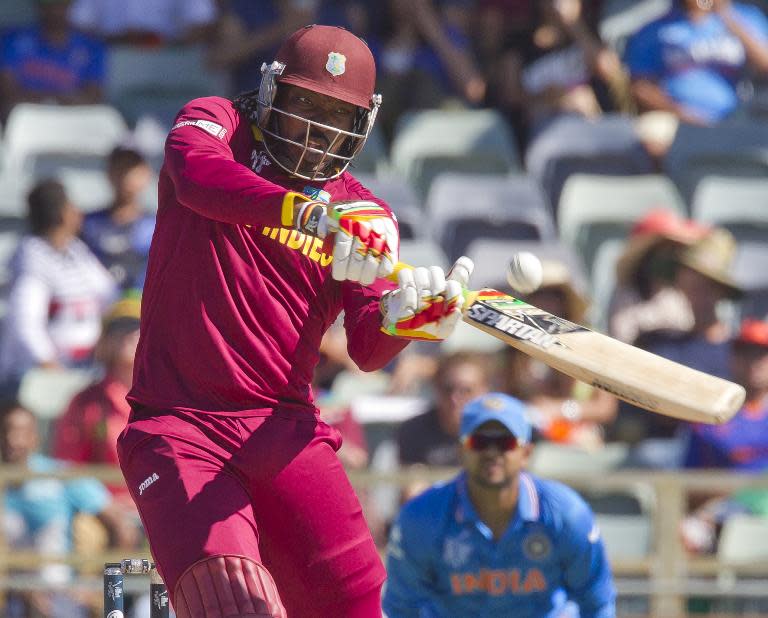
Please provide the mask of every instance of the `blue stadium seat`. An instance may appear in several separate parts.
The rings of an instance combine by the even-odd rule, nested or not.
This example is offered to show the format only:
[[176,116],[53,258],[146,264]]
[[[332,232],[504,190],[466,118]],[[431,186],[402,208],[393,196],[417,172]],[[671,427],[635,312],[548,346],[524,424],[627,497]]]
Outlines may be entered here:
[[632,176],[608,176],[575,174],[566,181],[558,207],[558,228],[561,240],[574,248],[583,258],[587,267],[591,271],[597,249],[604,240],[625,238],[634,222],[651,209],[665,207],[684,215],[687,210],[675,186],[669,178],[655,174]]
[[576,173],[622,175],[652,173],[653,167],[652,161],[637,137],[632,120],[627,116],[611,114],[592,120],[571,116],[563,117],[555,120],[533,138],[528,147],[525,158],[526,169],[542,186],[550,202],[556,209],[565,183],[570,176]]
[[740,178],[712,176],[701,179],[694,193],[691,206],[691,214],[693,218],[703,222],[727,228],[739,240],[751,240],[768,242],[768,175],[763,178]]
[[690,204],[698,184],[703,178],[711,175],[728,176],[747,178],[764,178],[768,176],[768,123],[759,120],[751,121],[747,120],[710,127],[703,127],[684,124],[679,126],[673,142],[662,163],[664,172],[675,182],[686,203]]
[[383,173],[378,175],[357,173],[353,171],[354,176],[375,195],[389,204],[398,219],[401,239],[413,239],[426,237],[425,213],[420,201],[410,185],[405,179],[395,173]]
[[478,238],[493,238],[505,240],[552,240],[557,236],[549,207],[539,187],[533,179],[524,175],[496,176],[477,174],[443,173],[436,178],[431,187],[426,202],[427,215],[434,237],[445,249],[451,259],[455,259],[465,251],[469,243]]
[[510,126],[499,112],[491,109],[477,110],[437,110],[432,109],[407,112],[398,120],[390,151],[390,163],[393,169],[411,182],[421,197],[425,196],[434,177],[441,172],[454,170],[481,173],[505,173],[519,168],[520,162]]

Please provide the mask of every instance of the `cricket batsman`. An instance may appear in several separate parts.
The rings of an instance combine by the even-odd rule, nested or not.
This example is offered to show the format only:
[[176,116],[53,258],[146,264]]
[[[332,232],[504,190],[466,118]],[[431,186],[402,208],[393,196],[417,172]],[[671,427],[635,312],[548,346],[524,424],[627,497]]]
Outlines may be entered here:
[[391,531],[387,554],[388,577],[384,599],[386,618],[452,618],[460,616],[534,618],[615,618],[615,590],[604,547],[590,508],[576,492],[557,482],[537,478],[524,470],[531,451],[531,428],[521,401],[502,393],[488,393],[469,402],[463,411],[460,427],[463,470],[453,480],[436,485],[405,504]]
[[170,592],[178,617],[369,618],[381,616],[380,595],[385,573],[355,494],[336,455],[341,441],[338,432],[319,420],[310,386],[322,336],[343,310],[350,357],[365,372],[383,368],[411,339],[444,340],[458,321],[472,262],[462,257],[446,276],[438,266],[402,271],[397,286],[382,282],[398,261],[398,228],[392,210],[345,171],[371,131],[382,98],[374,93],[375,65],[366,43],[344,29],[319,25],[303,27],[288,38],[271,64],[264,64],[259,88],[231,100],[215,97],[196,99],[182,108],[168,136],[159,186],[159,207],[142,302],[141,331],[129,400],[133,413],[118,441],[120,465],[147,532],[153,556]]

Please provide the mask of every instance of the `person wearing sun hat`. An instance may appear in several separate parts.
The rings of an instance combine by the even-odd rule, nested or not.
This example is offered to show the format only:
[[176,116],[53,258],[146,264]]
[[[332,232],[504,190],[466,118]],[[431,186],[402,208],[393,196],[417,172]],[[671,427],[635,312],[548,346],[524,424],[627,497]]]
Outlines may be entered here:
[[[673,285],[685,298],[690,308],[693,319],[691,327],[685,331],[662,329],[646,332],[639,337],[635,345],[663,357],[715,376],[730,379],[731,327],[718,313],[720,303],[738,298],[742,292],[730,273],[736,252],[736,241],[726,229],[713,228],[700,239],[681,250],[675,259]],[[633,463],[655,467],[676,467],[680,465],[685,445],[680,436],[681,421],[657,415],[650,415],[629,404],[621,403],[614,438],[636,443],[649,439],[664,439],[663,448],[647,451],[648,441],[638,446],[637,454],[640,459]]]
[[708,228],[696,222],[682,217],[673,211],[665,208],[655,208],[637,221],[631,229],[623,251],[616,262],[616,288],[609,306],[609,334],[625,342],[633,343],[641,333],[660,329],[687,330],[692,326],[693,316],[683,295],[672,286],[677,253],[702,238],[707,232]]
[[[64,414],[57,422],[53,440],[53,450],[56,457],[80,463],[118,465],[116,445],[117,438],[127,422],[130,412],[126,397],[132,381],[133,366],[140,325],[140,299],[138,295],[131,294],[124,297],[108,308],[102,319],[102,333],[95,350],[95,356],[103,371],[103,377],[74,396]],[[133,510],[133,504],[123,482],[110,488],[117,497],[123,497]]]
[[[502,352],[504,363],[502,389],[531,405],[533,415],[532,419],[538,436],[550,441],[573,444],[588,448],[599,448],[603,443],[603,426],[612,422],[617,412],[617,400],[613,395],[578,381],[511,347],[506,347]],[[554,259],[542,259],[543,278],[538,290],[523,297],[525,301],[550,313],[577,323],[583,323],[589,307],[590,301],[578,283],[578,278],[565,262]]]
[[405,504],[392,527],[387,550],[388,580],[382,605],[387,616],[402,618],[425,616],[548,616],[579,615],[585,618],[610,618],[615,616],[615,591],[605,550],[590,508],[578,494],[561,483],[540,479],[524,471],[530,455],[532,428],[527,418],[528,408],[518,399],[495,391],[473,399],[464,407],[460,427],[462,470],[453,480],[435,485]]

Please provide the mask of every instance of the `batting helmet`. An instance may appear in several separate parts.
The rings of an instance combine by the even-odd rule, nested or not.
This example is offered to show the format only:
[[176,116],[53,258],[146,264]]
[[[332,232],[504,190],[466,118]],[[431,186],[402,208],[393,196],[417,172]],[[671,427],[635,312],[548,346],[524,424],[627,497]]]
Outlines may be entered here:
[[[344,172],[353,158],[363,147],[373,126],[382,97],[374,92],[376,66],[372,54],[364,41],[343,28],[311,24],[291,35],[281,47],[272,63],[262,65],[262,77],[257,97],[255,121],[264,136],[264,145],[270,157],[282,168],[290,174],[310,180],[327,180],[337,177]],[[274,105],[278,89],[281,84],[293,85],[352,104],[357,108],[351,130],[319,123],[299,115],[287,112]],[[305,123],[303,143],[280,134],[280,116],[286,116]],[[325,148],[309,145],[312,130],[320,130],[331,138]],[[280,155],[280,149],[286,147],[300,150],[300,155],[289,162]],[[310,151],[315,159],[321,154],[320,163],[308,165],[304,158]]]

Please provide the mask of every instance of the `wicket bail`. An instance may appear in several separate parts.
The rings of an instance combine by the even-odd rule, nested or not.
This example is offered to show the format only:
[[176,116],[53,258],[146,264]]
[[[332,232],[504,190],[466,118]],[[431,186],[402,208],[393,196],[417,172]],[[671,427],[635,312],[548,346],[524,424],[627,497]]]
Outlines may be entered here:
[[104,618],[124,618],[124,598],[123,581],[124,575],[140,575],[149,574],[150,580],[150,618],[169,618],[169,601],[168,592],[166,587],[153,563],[145,559],[124,559],[119,563],[106,563],[104,567],[103,579],[104,593]]

